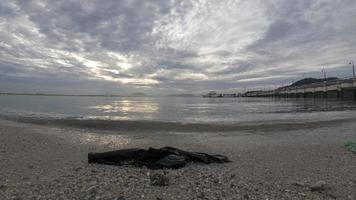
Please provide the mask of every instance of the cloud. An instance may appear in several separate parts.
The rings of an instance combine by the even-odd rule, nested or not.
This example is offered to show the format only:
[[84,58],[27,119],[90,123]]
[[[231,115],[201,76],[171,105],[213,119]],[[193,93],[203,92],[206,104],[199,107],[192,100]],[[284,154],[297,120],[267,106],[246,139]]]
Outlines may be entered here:
[[[199,0],[182,1],[174,0],[125,0],[121,1],[111,0],[102,1],[70,0],[17,0],[17,1],[0,1],[0,67],[1,85],[7,85],[6,90],[64,90],[68,89],[67,83],[72,83],[71,89],[77,87],[80,92],[89,84],[87,90],[121,92],[137,90],[143,90],[155,93],[180,91],[189,92],[199,92],[212,89],[233,90],[261,85],[279,85],[283,82],[289,82],[304,76],[322,76],[319,72],[323,65],[332,75],[349,76],[347,63],[351,59],[355,59],[356,43],[356,29],[354,25],[356,2],[352,0],[298,0],[294,1],[276,0],[227,0],[221,1]],[[20,84],[15,82],[21,78]]]

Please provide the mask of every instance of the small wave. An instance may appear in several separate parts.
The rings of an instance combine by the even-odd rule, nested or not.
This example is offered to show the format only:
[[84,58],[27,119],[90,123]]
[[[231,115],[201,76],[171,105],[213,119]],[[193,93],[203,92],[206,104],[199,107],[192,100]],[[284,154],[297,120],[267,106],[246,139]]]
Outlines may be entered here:
[[93,129],[119,131],[164,131],[187,132],[224,132],[243,131],[252,132],[266,131],[264,132],[273,131],[284,131],[302,129],[309,129],[334,126],[346,122],[354,122],[356,118],[349,118],[315,121],[286,120],[282,121],[280,120],[245,122],[239,122],[231,124],[191,123],[173,122],[155,121],[137,120],[139,121],[127,120],[92,119],[88,118],[74,117],[66,117],[62,118],[58,117],[42,116],[22,116],[0,115],[0,119],[9,120],[24,123],[29,123],[39,125],[53,126],[70,127],[85,129]]

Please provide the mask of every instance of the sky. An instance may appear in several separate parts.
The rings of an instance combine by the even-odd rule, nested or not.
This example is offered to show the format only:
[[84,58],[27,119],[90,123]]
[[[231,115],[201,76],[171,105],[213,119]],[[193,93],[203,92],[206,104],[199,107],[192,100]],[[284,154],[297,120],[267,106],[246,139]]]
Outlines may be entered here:
[[356,0],[350,0],[1,0],[0,5],[0,92],[39,92],[93,94],[111,93],[116,94],[129,94],[135,92],[144,92],[150,94],[202,93],[211,90],[235,92],[259,88],[268,89],[291,83],[304,77],[323,77],[321,72],[324,67],[328,76],[352,77],[352,69],[349,64],[350,60],[356,60]]

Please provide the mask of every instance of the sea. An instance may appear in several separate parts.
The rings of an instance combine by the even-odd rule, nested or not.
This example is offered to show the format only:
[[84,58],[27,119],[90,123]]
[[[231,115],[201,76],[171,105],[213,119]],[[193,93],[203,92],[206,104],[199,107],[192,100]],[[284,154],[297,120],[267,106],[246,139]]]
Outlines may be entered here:
[[356,101],[344,101],[320,99],[307,99],[260,98],[216,98],[164,96],[164,97],[108,97],[100,96],[42,96],[20,95],[0,95],[0,117],[5,119],[38,118],[77,120],[86,120],[129,121],[139,121],[172,122],[186,124],[228,124],[251,123],[271,123],[298,122],[323,121],[356,118]]

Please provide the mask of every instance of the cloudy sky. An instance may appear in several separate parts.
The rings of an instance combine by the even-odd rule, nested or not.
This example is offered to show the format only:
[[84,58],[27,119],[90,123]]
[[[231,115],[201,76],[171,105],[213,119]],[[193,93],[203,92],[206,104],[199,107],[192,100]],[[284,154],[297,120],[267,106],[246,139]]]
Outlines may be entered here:
[[272,87],[288,83],[308,76],[321,77],[321,70],[324,66],[329,76],[352,76],[352,71],[348,61],[356,58],[356,0],[350,0],[122,0],[0,0],[0,91],[31,92],[92,93],[117,93],[124,94],[141,91],[156,94],[181,93],[198,93],[210,90],[233,91],[259,87]]

